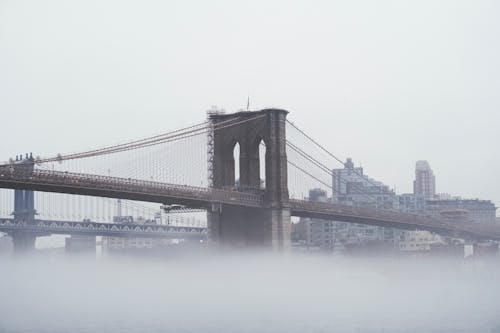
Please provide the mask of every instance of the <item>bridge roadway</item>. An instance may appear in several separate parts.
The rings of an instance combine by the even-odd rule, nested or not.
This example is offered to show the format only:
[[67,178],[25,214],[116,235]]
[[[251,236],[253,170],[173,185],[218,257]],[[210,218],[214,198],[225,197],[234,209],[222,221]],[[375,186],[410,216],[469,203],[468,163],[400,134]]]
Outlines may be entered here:
[[192,239],[201,240],[206,239],[207,233],[207,229],[202,227],[184,226],[172,226],[152,224],[99,223],[95,222],[75,222],[47,220],[36,220],[31,222],[19,221],[12,219],[0,219],[0,232],[11,233],[11,232],[20,231],[37,235],[66,234],[75,235],[100,236],[146,238],[183,239]]
[[[22,189],[46,192],[54,192],[126,199],[151,202],[181,204],[191,208],[208,208],[213,204],[224,204],[247,207],[264,208],[268,207],[262,194],[196,187],[133,179],[74,173],[42,170],[36,170],[32,171],[7,167],[0,167],[0,188]],[[442,235],[468,239],[500,240],[500,226],[482,224],[453,222],[428,216],[396,212],[365,207],[356,207],[344,205],[296,200],[291,199],[289,203],[292,216],[315,218],[363,224],[412,230],[428,230]]]
[[251,207],[263,207],[263,195],[257,194],[182,185],[134,179],[55,171],[43,170],[36,170],[32,171],[7,167],[0,167],[0,188],[18,189],[83,195],[163,203],[176,203],[192,208],[207,208],[210,203],[218,203]]
[[493,240],[500,241],[500,225],[496,224],[481,224],[469,222],[462,222],[440,219],[426,215],[413,214],[387,210],[383,210],[365,207],[359,207],[328,203],[315,202],[291,199],[290,202],[292,216],[315,218],[320,219],[356,223],[377,226],[411,230],[425,230],[437,233],[439,235],[465,239],[480,240]]

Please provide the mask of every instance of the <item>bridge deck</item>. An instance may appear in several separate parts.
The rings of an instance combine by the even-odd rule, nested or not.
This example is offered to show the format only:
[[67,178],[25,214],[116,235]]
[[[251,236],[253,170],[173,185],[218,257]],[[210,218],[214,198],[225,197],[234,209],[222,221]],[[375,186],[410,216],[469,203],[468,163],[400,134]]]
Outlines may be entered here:
[[12,169],[4,167],[0,169],[0,188],[22,189],[46,192],[53,192],[135,200],[140,201],[164,203],[177,203],[193,208],[206,208],[212,203],[220,203],[234,205],[254,207],[263,207],[263,196],[258,194],[239,192],[165,183],[134,179],[76,173],[42,170],[36,170],[32,171],[19,169]]
[[[180,185],[142,180],[84,174],[41,170],[32,171],[7,167],[0,167],[0,188],[21,189],[116,198],[163,203],[177,203],[193,208],[208,208],[212,204],[216,203],[259,208],[266,208],[263,195],[258,194]],[[327,203],[322,203],[299,200],[290,200],[290,207],[292,216],[306,217],[405,229],[414,229],[428,230],[444,235],[465,238],[474,238],[500,240],[500,226],[472,223],[462,223],[449,221],[421,215],[402,213],[392,211]]]
[[328,203],[315,202],[300,200],[290,200],[291,210],[291,214],[295,216],[356,223],[370,225],[411,230],[426,230],[437,233],[441,235],[462,238],[466,238],[500,240],[500,226],[495,224],[481,224],[469,222],[462,222],[439,219],[431,216],[405,213],[387,210],[383,210],[365,207],[359,207]]

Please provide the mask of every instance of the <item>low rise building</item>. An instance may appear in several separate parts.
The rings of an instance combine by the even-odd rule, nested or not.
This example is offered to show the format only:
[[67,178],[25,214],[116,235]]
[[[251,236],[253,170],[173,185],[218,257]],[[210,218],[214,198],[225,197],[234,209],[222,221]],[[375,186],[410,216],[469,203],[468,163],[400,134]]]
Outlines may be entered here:
[[440,236],[427,231],[405,231],[402,236],[399,242],[399,249],[404,252],[426,252],[431,251],[432,246],[437,245],[444,245],[445,243]]
[[462,221],[465,218],[474,223],[496,223],[496,210],[497,208],[490,200],[468,199],[454,198],[456,199],[438,200],[426,200],[426,209],[429,214],[438,217],[450,217],[455,216]]

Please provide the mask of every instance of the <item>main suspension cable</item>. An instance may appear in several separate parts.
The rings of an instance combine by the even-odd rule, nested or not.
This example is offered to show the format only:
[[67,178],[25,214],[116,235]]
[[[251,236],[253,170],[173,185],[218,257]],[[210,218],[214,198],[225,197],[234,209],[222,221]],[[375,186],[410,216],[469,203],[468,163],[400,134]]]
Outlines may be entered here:
[[[55,157],[42,159],[38,158],[34,162],[38,164],[53,162],[61,162],[67,160],[71,160],[98,156],[105,155],[157,145],[180,140],[208,133],[207,132],[220,130],[229,127],[238,125],[264,117],[266,115],[262,115],[242,120],[236,119],[231,119],[223,121],[212,126],[209,126],[208,122],[205,122],[167,133],[122,144],[101,148],[79,153],[64,155],[59,154]],[[15,164],[27,164],[32,163],[32,161],[21,161]],[[5,163],[3,166],[9,165],[11,163]]]

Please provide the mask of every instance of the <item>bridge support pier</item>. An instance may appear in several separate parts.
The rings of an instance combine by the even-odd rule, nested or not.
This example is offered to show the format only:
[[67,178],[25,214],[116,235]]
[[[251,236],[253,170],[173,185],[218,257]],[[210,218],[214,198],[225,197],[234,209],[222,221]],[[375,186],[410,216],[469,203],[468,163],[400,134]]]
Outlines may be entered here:
[[290,231],[291,225],[290,210],[286,209],[260,208],[239,207],[230,205],[221,205],[219,211],[213,211],[209,213],[209,242],[222,247],[257,249],[270,249],[280,251],[288,251],[290,248]]
[[218,247],[220,244],[220,220],[222,208],[222,205],[212,204],[212,206],[208,209],[207,214],[207,230],[208,232],[207,239],[209,246],[214,247]]
[[[12,214],[17,221],[23,221],[28,224],[33,223],[35,218],[36,213],[34,199],[34,192],[29,190],[16,190],[14,192],[14,210]],[[13,243],[13,249],[15,254],[20,254],[32,251],[35,249],[35,244],[37,235],[29,232],[22,232],[16,231],[11,234]],[[18,160],[16,156],[16,161],[23,162],[22,164],[15,166],[17,168],[30,170],[34,170],[34,161],[33,157],[26,154],[26,157],[23,161],[22,154]]]
[[35,250],[36,235],[31,233],[23,232],[13,232],[10,236],[12,237],[13,247],[14,254],[22,254],[31,252]]

